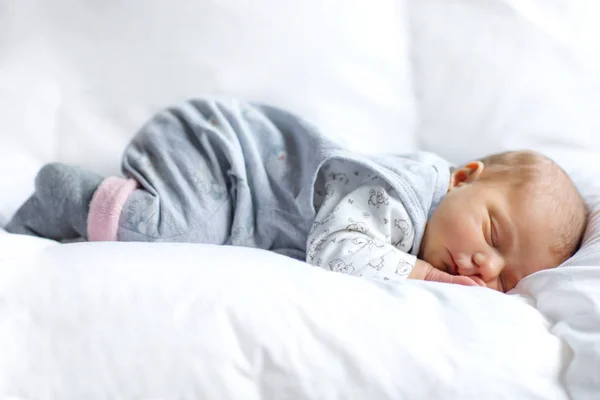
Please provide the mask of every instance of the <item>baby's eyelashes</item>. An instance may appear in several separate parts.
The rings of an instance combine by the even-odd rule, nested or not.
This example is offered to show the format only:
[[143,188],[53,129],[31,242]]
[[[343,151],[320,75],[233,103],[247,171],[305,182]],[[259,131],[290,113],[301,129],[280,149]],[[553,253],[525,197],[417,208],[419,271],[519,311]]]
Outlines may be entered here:
[[498,230],[497,223],[494,218],[491,218],[491,244],[494,248],[498,248],[499,246],[499,235]]

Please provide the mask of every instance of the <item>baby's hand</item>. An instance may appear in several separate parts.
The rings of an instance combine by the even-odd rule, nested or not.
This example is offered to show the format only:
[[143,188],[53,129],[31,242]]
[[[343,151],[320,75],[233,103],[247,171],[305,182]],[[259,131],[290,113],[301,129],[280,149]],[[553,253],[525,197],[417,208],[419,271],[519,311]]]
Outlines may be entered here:
[[425,261],[418,259],[416,263],[408,277],[411,279],[416,279],[463,285],[468,286],[482,286],[479,283],[467,276],[456,275],[452,275],[437,269]]

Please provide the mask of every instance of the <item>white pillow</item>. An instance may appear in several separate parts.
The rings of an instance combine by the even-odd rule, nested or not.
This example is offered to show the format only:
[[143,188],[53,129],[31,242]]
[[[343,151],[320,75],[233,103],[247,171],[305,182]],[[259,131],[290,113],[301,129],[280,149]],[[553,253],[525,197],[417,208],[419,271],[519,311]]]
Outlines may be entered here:
[[596,0],[494,0],[480,1],[410,0],[415,84],[420,114],[420,145],[456,162],[479,157],[505,149],[553,144],[567,147],[600,149],[600,27],[600,3]]
[[[0,35],[3,39],[0,66],[12,71],[2,72],[4,80],[25,79],[32,75],[42,75],[57,83],[61,101],[55,135],[53,158],[88,165],[101,171],[118,168],[120,155],[129,137],[158,109],[187,98],[204,94],[219,94],[272,103],[305,116],[330,136],[358,150],[370,152],[398,149],[409,151],[415,148],[414,131],[415,119],[403,0],[382,0],[375,3],[341,0],[277,1],[217,0],[134,0],[96,3],[61,0],[9,0],[0,14]],[[40,132],[40,146],[47,141],[46,132]],[[24,106],[18,97],[12,106],[18,109]],[[29,68],[21,71],[22,64]]]
[[555,160],[569,173],[586,201],[591,214],[581,249],[558,269],[537,273],[521,281],[514,292],[536,299],[535,307],[554,323],[551,332],[568,344],[573,354],[572,359],[565,371],[565,381],[571,398],[578,399],[595,398],[600,391],[600,383],[597,372],[600,365],[600,282],[600,179],[599,152],[569,151],[563,148],[547,147],[538,149]]

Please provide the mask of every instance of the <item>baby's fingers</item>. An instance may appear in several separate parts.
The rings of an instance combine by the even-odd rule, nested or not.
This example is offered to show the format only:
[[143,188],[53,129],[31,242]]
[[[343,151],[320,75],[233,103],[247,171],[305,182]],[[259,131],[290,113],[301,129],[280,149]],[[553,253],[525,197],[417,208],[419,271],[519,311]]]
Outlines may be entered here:
[[449,275],[452,277],[450,283],[458,284],[468,286],[483,286],[474,280],[469,277],[465,276],[457,276]]
[[466,276],[455,276],[434,268],[431,268],[426,275],[425,280],[434,281],[453,284],[458,284],[468,286],[480,286],[477,282],[470,278]]

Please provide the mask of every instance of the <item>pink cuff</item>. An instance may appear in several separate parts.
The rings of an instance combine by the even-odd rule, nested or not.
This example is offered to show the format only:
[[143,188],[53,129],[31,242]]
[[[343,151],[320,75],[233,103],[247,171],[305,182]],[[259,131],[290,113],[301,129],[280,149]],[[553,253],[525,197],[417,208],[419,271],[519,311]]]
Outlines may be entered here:
[[91,201],[88,217],[88,241],[117,241],[117,235],[120,216],[127,199],[138,186],[136,180],[116,177],[109,177],[102,182],[94,194]]

